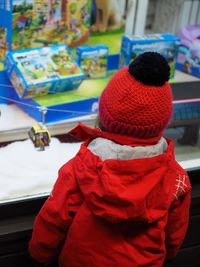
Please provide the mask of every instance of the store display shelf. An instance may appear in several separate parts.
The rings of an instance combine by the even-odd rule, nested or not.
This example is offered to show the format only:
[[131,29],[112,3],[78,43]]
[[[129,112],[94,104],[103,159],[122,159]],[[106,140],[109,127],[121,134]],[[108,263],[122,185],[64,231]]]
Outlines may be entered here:
[[[28,137],[27,133],[30,127],[38,122],[23,111],[13,104],[10,105],[0,105],[1,114],[0,121],[0,143],[5,142],[11,142],[13,141],[27,139]],[[181,104],[182,105],[189,102],[200,102],[200,79],[181,72],[176,70],[175,80],[171,82],[174,99],[175,111],[178,106],[182,108]],[[90,126],[94,125],[96,118],[96,114],[92,114],[83,116],[50,123],[47,124],[49,130],[52,136],[64,134],[69,130],[73,128],[77,123],[81,121]],[[182,126],[191,124],[200,123],[200,112],[195,118],[192,114],[188,114],[185,118],[181,117],[183,115],[178,114],[179,119],[172,120],[170,125],[171,127]]]

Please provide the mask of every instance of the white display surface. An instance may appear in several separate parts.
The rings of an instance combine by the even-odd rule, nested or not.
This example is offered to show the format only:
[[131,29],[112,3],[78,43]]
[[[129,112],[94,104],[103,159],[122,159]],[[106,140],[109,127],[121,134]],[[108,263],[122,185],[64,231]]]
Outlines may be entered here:
[[[57,138],[52,138],[50,146],[45,149],[45,151],[37,151],[33,146],[32,142],[29,140],[13,142],[5,147],[0,148],[0,160],[1,164],[0,173],[0,203],[23,199],[32,198],[44,195],[49,195],[57,178],[59,168],[70,159],[76,155],[80,147],[81,143],[61,143]],[[200,158],[188,160],[179,160],[177,155],[177,159],[182,167],[187,170],[195,169],[200,167]]]
[[32,197],[35,195],[46,194],[50,192],[57,178],[58,171],[61,166],[75,155],[78,151],[81,143],[61,143],[57,138],[52,138],[50,145],[45,151],[37,151],[33,146],[32,142],[29,140],[13,142],[5,147],[0,148],[0,160],[1,164],[0,173],[0,202],[4,202],[12,199]]

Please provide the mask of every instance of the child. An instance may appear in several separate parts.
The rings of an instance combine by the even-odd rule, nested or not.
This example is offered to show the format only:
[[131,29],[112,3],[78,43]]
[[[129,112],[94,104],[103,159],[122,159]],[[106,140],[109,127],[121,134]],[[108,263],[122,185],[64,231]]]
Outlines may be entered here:
[[188,225],[191,188],[187,173],[175,162],[173,142],[162,137],[164,129],[168,126],[172,111],[172,96],[170,86],[167,81],[169,77],[169,67],[166,61],[160,54],[153,52],[147,52],[137,57],[130,65],[119,70],[111,79],[101,95],[99,103],[99,125],[101,129],[92,129],[81,124],[69,133],[69,137],[85,140],[76,156],[68,162],[60,169],[58,179],[51,194],[38,215],[35,221],[33,233],[30,243],[30,255],[40,263],[47,264],[59,257],[59,267],[136,267],[141,266],[162,267],[165,261],[175,257],[183,241]]

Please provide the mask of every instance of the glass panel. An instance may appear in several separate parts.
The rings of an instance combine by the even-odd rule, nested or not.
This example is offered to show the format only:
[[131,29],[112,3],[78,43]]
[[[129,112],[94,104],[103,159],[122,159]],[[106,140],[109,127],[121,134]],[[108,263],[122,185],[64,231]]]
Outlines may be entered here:
[[[11,72],[18,82],[15,90],[4,72],[0,72],[0,141],[1,145],[0,152],[0,189],[0,203],[20,198],[25,199],[49,194],[57,177],[59,168],[76,154],[80,147],[80,143],[70,143],[65,134],[69,130],[76,126],[79,121],[93,127],[95,123],[99,96],[119,66],[119,57],[122,65],[128,63],[133,59],[124,54],[120,58],[122,39],[124,32],[124,26],[131,34],[150,33],[159,38],[157,33],[164,32],[177,33],[181,26],[186,25],[189,18],[196,23],[200,24],[200,1],[195,9],[192,3],[198,1],[186,1],[192,8],[188,8],[179,1],[174,1],[173,9],[169,1],[159,0],[139,1],[118,0],[119,5],[111,8],[118,15],[115,19],[102,17],[104,24],[97,20],[97,8],[92,0],[75,1],[59,0],[12,0],[13,5],[11,8],[9,0],[0,0],[0,9],[12,10],[12,22],[8,21],[13,31],[6,32],[5,25],[0,25],[0,48],[4,47],[7,33],[12,42],[10,46],[13,50],[34,48],[55,45],[62,43],[74,47],[84,44],[92,47],[99,44],[106,45],[109,49],[109,59],[103,56],[103,60],[95,57],[86,61],[85,68],[99,75],[87,75],[99,79],[86,79],[82,82],[79,77],[69,82],[73,86],[76,82],[81,85],[77,89],[64,92],[68,84],[68,78],[51,85],[53,89],[50,93],[46,83],[40,85],[44,93],[49,92],[49,94],[27,99],[23,98],[25,90],[29,97],[33,97],[32,91],[40,90],[35,83],[35,74],[41,79],[41,66],[37,64],[30,64],[29,68],[25,67],[29,77],[31,72],[35,73],[28,91],[22,78],[15,71]],[[174,98],[174,114],[170,126],[165,132],[165,137],[174,139],[176,159],[187,170],[200,169],[200,151],[199,135],[200,113],[200,78],[176,70],[174,78],[170,81],[172,86]],[[41,106],[47,109],[45,124],[52,135],[50,145],[45,147],[44,151],[37,151],[32,143],[28,138],[28,132],[32,126],[38,123],[42,117]],[[56,57],[52,58],[52,67],[47,63],[42,71],[51,78],[55,78],[59,72],[69,71],[71,76],[74,72],[73,64],[66,64],[70,60],[60,52],[58,65]],[[173,73],[175,66],[173,57],[171,61],[172,50],[169,48],[165,50]],[[197,63],[199,36],[195,37],[195,46],[192,52]],[[182,49],[179,55],[180,62],[184,62],[188,53],[188,49]],[[190,64],[186,63],[181,70],[190,72]],[[48,145],[48,133],[43,133],[43,138]],[[105,78],[105,65],[110,68]],[[36,135],[32,129],[30,135],[32,139]],[[147,14],[146,18],[142,17],[137,14]],[[76,56],[75,50],[71,50],[72,55]],[[109,4],[116,1],[104,1]],[[2,58],[5,50],[1,49]],[[79,6],[76,2],[82,2]],[[74,13],[78,17],[72,17]],[[128,58],[129,62],[124,62]]]

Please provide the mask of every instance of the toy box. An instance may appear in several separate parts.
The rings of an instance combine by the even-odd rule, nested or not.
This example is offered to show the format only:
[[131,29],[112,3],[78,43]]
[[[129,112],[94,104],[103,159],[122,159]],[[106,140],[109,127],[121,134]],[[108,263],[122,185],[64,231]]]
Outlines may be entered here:
[[179,48],[177,61],[176,68],[182,71],[200,78],[200,25],[189,25],[191,26],[183,27],[181,30],[178,35],[181,39],[181,42]]
[[79,65],[82,69],[87,77],[92,78],[96,78],[105,77],[107,74],[107,65],[108,51],[108,47],[105,45],[98,45],[96,46],[81,46],[77,48],[77,60]]
[[120,62],[120,67],[127,65],[139,54],[148,51],[154,51],[159,53],[163,55],[167,60],[170,66],[171,70],[170,74],[170,78],[173,78],[174,75],[176,59],[178,50],[179,38],[171,34],[165,33],[163,34],[157,34],[135,35],[131,36],[127,35],[124,35],[122,39],[121,49]]
[[65,45],[58,45],[58,46],[30,49],[11,52],[8,52],[6,57],[5,66],[7,74],[19,97],[26,98],[31,98],[35,96],[44,95],[51,93],[56,93],[77,88],[83,80],[85,76],[81,69],[79,68],[78,64],[74,61],[70,52]]
[[22,98],[21,99],[13,89],[13,98],[17,106],[18,106],[32,117],[39,122],[42,121],[42,110],[46,109],[45,119],[45,123],[50,123],[63,120],[75,118],[77,117],[88,116],[89,120],[91,114],[96,114],[98,110],[98,99],[108,82],[114,73],[110,71],[105,78],[89,79],[85,79],[81,84],[77,90],[72,90],[65,92],[61,94],[50,94],[27,99]]
[[[15,50],[40,47],[48,45],[65,44],[71,47],[75,47],[84,43],[89,36],[89,31],[91,20],[92,0],[17,0],[1,0],[0,7],[1,26],[3,30],[0,27],[0,39],[6,40],[8,50]],[[3,41],[4,51],[5,49],[5,42]],[[0,61],[2,57],[0,54]]]

